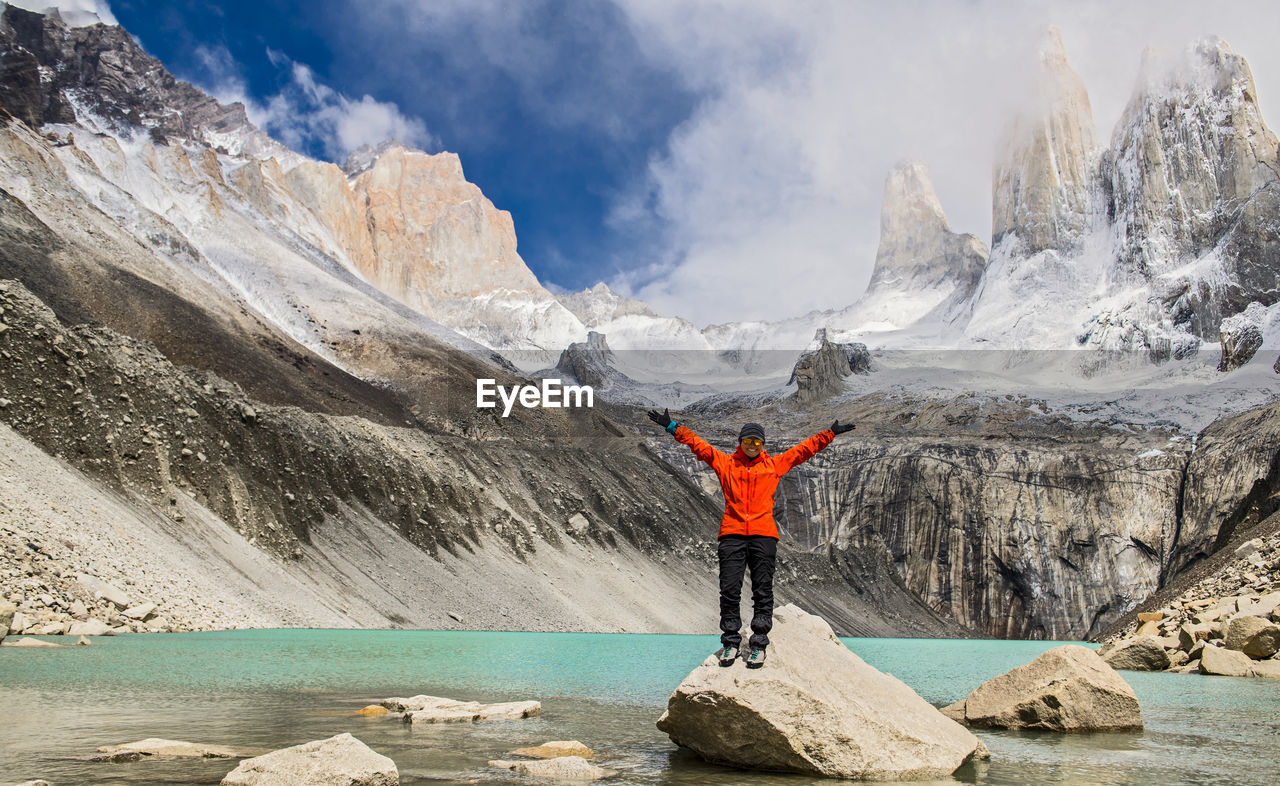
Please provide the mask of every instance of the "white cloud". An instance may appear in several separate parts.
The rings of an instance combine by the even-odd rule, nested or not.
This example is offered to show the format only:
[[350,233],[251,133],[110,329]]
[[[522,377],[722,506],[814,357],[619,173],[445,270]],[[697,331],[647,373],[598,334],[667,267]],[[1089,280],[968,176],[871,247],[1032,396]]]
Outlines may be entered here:
[[1178,49],[1202,35],[1219,34],[1252,62],[1263,106],[1279,105],[1280,59],[1272,40],[1280,18],[1271,3],[1204,4],[1200,3],[1010,2],[771,2],[686,3],[675,0],[638,0],[622,4],[648,57],[673,63],[686,85],[706,96],[694,114],[672,134],[665,150],[653,158],[644,188],[619,200],[613,218],[657,232],[663,241],[611,284],[647,300],[660,311],[680,314],[700,322],[785,317],[817,308],[846,306],[861,294],[875,260],[882,181],[892,163],[905,158],[927,162],[953,229],[989,239],[992,166],[997,142],[1016,109],[1025,101],[1039,36],[1050,22],[1061,27],[1070,58],[1089,90],[1101,139],[1107,140],[1132,90],[1142,50],[1148,44]]
[[[267,102],[264,120],[266,129],[291,148],[305,148],[310,140],[319,140],[328,159],[341,161],[349,153],[365,145],[374,145],[387,140],[396,140],[415,147],[428,148],[435,144],[423,120],[404,115],[395,103],[379,101],[367,94],[358,99],[353,99],[316,80],[314,72],[304,64],[289,61],[292,82]],[[277,53],[272,59],[276,62],[280,57]]]
[[55,7],[63,19],[69,26],[85,26],[100,22],[109,25],[119,25],[105,0],[57,0],[53,2],[49,0],[5,0],[8,4],[32,11],[43,12]]
[[280,52],[268,49],[267,56],[276,67],[288,69],[290,80],[279,92],[260,102],[251,96],[239,65],[225,46],[209,47],[199,46],[194,53],[203,70],[202,87],[222,102],[242,102],[251,121],[290,148],[306,152],[318,143],[326,159],[342,162],[349,153],[363,146],[394,140],[426,150],[437,143],[421,119],[405,115],[395,103],[379,101],[368,95],[353,99],[320,82],[308,66],[293,61]]

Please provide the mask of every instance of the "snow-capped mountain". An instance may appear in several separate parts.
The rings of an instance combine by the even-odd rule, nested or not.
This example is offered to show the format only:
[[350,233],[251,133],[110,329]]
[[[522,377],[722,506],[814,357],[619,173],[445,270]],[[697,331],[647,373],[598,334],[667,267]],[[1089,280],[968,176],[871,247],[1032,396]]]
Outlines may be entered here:
[[1200,41],[1171,64],[1152,58],[1107,148],[1100,147],[1085,86],[1070,65],[1060,34],[1050,29],[1039,60],[1039,104],[1013,120],[993,176],[992,244],[952,231],[922,163],[903,163],[886,177],[876,264],[866,294],[845,308],[770,322],[736,322],[700,328],[685,318],[663,315],[600,284],[580,293],[552,295],[520,259],[513,220],[467,180],[457,155],[424,153],[391,143],[356,152],[344,167],[312,160],[287,149],[253,126],[240,105],[224,105],[170,75],[117,26],[67,27],[53,18],[13,14],[1,34],[10,64],[0,97],[12,115],[44,136],[8,129],[6,187],[39,201],[32,184],[64,173],[82,197],[107,215],[147,227],[147,238],[168,238],[165,253],[248,302],[304,345],[333,360],[370,315],[367,298],[400,319],[462,348],[500,350],[527,372],[554,365],[563,349],[596,331],[608,337],[611,361],[633,379],[733,387],[746,379],[781,384],[819,329],[836,341],[882,348],[1134,349],[1157,361],[1190,355],[1205,341],[1216,341],[1220,322],[1254,303],[1272,310],[1280,292],[1276,139],[1262,122],[1248,65],[1219,40]]

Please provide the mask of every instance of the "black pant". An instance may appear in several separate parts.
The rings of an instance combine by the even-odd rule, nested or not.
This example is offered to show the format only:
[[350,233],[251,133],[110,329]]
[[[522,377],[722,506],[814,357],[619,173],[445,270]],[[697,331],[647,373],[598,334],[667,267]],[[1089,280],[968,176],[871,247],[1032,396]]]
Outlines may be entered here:
[[768,644],[768,632],[772,629],[773,595],[773,582],[778,540],[770,536],[756,535],[724,535],[718,541],[721,643],[725,646],[741,647],[741,629],[740,601],[745,569],[749,569],[752,586],[753,614],[749,646],[754,649],[764,649]]

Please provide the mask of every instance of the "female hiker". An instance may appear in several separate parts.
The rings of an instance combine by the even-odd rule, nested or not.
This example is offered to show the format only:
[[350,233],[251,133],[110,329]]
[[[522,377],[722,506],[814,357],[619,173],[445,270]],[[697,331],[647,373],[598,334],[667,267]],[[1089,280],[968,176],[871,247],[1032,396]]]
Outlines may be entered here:
[[773,457],[763,450],[765,435],[763,427],[755,423],[746,423],[739,433],[737,449],[731,456],[717,450],[687,427],[681,426],[670,418],[669,410],[651,410],[648,417],[673,435],[677,441],[688,445],[697,458],[711,467],[720,481],[725,499],[725,509],[718,536],[721,648],[716,654],[721,666],[731,666],[738,656],[741,643],[740,601],[744,570],[749,570],[752,584],[753,615],[746,664],[748,668],[760,668],[764,662],[774,603],[772,583],[778,543],[778,530],[773,518],[774,494],[780,478],[827,446],[837,435],[856,428],[853,424],[841,425],[837,419],[830,428]]

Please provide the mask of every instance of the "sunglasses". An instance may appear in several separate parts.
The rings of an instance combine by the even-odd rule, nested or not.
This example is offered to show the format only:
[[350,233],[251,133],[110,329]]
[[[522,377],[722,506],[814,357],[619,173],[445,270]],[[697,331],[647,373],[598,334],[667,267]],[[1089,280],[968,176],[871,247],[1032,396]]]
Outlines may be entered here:
[[764,444],[763,440],[757,438],[750,437],[741,439],[741,444],[758,447]]

